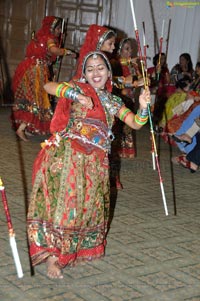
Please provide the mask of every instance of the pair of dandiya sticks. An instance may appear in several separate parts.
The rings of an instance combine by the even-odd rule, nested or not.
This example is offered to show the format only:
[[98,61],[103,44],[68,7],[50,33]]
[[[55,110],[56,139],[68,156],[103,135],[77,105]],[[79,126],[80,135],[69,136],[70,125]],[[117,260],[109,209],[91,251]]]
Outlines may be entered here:
[[[152,139],[152,151],[151,149],[152,155],[153,169],[155,170],[157,166],[158,176],[159,174],[160,185],[165,213],[166,217],[168,214],[168,210],[166,200],[163,183],[163,180],[161,176],[160,166],[159,163],[157,149],[155,141],[154,129],[151,116],[151,110],[150,106],[151,102],[149,102],[148,104],[147,102],[148,114],[149,118],[151,135]],[[144,55],[142,55],[142,52],[140,44],[139,33],[137,27],[136,19],[135,14],[133,0],[130,0],[130,3],[133,20],[134,27],[135,31],[135,35],[138,48],[139,56],[141,64],[142,74],[144,82],[144,88],[146,89],[148,86],[147,68],[146,59],[146,49],[147,47],[145,39],[145,33],[143,32],[144,50]],[[159,60],[159,65],[160,63],[160,59],[162,51],[162,47],[164,28],[164,20],[163,20],[161,37],[160,39]],[[144,23],[143,25],[143,31],[144,31]]]
[[7,223],[9,235],[10,244],[15,264],[18,277],[18,278],[22,278],[23,277],[23,273],[21,264],[17,248],[17,246],[15,238],[15,234],[12,223],[8,205],[5,188],[2,181],[1,176],[0,179],[0,189],[2,198],[3,206],[4,208],[7,221]]

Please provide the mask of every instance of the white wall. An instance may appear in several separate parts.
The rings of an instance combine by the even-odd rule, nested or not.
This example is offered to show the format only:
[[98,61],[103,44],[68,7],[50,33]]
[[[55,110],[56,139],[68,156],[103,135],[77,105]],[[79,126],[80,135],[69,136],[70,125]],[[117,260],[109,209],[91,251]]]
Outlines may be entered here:
[[[167,43],[166,43],[168,31],[169,21],[171,18],[170,36],[168,46],[168,65],[170,69],[178,62],[180,54],[184,52],[190,53],[194,66],[199,59],[200,61],[200,2],[193,0],[182,1],[178,0],[169,2],[175,6],[171,7],[167,7],[167,1],[163,0],[133,0],[137,26],[139,33],[141,46],[143,46],[143,29],[142,22],[145,22],[145,33],[146,43],[150,46],[147,50],[147,54],[151,59],[147,61],[148,65],[152,67],[152,58],[158,51],[157,45],[160,45],[155,41],[159,42],[161,35],[163,20],[165,24],[164,27],[163,44],[162,51],[166,52]],[[123,31],[127,36],[135,38],[135,33],[131,9],[130,0],[113,0],[112,15],[112,26]],[[193,7],[187,7],[190,2]],[[180,5],[186,3],[185,7]]]

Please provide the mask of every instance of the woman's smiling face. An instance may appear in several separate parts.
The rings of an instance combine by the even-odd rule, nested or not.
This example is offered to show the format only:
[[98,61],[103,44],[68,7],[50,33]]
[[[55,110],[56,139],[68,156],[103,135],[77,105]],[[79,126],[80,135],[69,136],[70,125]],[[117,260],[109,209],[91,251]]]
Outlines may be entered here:
[[108,68],[103,58],[99,55],[93,54],[95,55],[93,55],[87,59],[85,67],[85,72],[84,70],[85,77],[88,83],[94,88],[102,89],[104,88],[109,76],[111,75],[111,73]]

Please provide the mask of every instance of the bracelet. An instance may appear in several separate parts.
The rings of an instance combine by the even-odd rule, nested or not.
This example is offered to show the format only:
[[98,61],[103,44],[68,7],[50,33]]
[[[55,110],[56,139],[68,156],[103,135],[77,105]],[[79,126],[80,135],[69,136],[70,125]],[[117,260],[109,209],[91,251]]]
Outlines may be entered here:
[[66,56],[67,54],[67,49],[63,48],[63,56]]
[[76,91],[72,88],[70,89],[68,89],[65,94],[66,97],[72,99],[73,101],[77,101],[78,103],[79,99],[78,101],[78,96],[80,93]]
[[123,75],[122,77],[118,77],[117,79],[119,83],[123,84],[124,80],[124,79]]
[[120,114],[119,119],[124,122],[126,118],[129,113],[132,113],[130,109],[127,108]]
[[128,112],[124,117],[123,122],[125,122],[126,118],[133,113],[132,112],[132,111]]
[[56,44],[54,43],[49,43],[47,47],[48,47],[49,50],[51,47],[56,47]]
[[133,86],[133,84],[131,83],[125,83],[124,86],[126,88],[132,88]]
[[145,125],[146,124],[148,120],[148,116],[144,117],[142,117],[137,114],[135,116],[135,122],[140,125]]
[[56,89],[55,95],[57,96],[55,97],[64,97],[66,90],[72,88],[66,83],[62,83],[58,85]]
[[130,58],[120,58],[120,61],[121,65],[126,65],[126,66],[130,64],[131,60]]
[[72,53],[72,51],[65,48],[63,48],[64,54],[63,55],[65,56],[73,54]]
[[56,97],[63,97],[72,99],[74,101],[78,101],[78,96],[80,93],[74,90],[69,84],[65,83],[62,83],[58,85],[56,89],[56,94],[55,92]]
[[142,117],[144,117],[148,115],[148,108],[144,108],[146,109],[139,109],[137,112],[138,115]]

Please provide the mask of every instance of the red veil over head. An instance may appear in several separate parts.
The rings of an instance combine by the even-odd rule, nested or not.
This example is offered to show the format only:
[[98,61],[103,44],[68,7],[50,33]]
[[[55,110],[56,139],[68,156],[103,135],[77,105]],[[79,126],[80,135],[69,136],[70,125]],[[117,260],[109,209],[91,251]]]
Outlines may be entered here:
[[94,24],[91,24],[89,28],[86,35],[84,43],[81,48],[80,50],[78,63],[77,70],[75,76],[77,79],[81,78],[82,72],[82,66],[83,60],[87,53],[97,50],[102,50],[100,49],[108,34],[112,32],[115,36],[115,32],[107,27]]
[[[55,36],[54,31],[55,27],[62,23],[62,19],[58,17],[52,16],[47,16],[43,19],[41,28],[36,32],[34,39],[31,40],[27,47],[26,52],[26,57],[32,57],[34,56],[41,59],[46,57],[47,49],[47,48],[46,44],[48,39],[52,39],[57,43],[55,44],[59,44],[59,38]],[[52,61],[54,61],[56,57],[57,56],[52,56]]]
[[42,25],[41,27],[36,34],[36,36],[38,39],[40,35],[47,35],[51,33],[53,33],[53,31],[58,24],[60,23],[61,26],[62,20],[62,19],[58,17],[54,16],[46,16],[42,21]]

